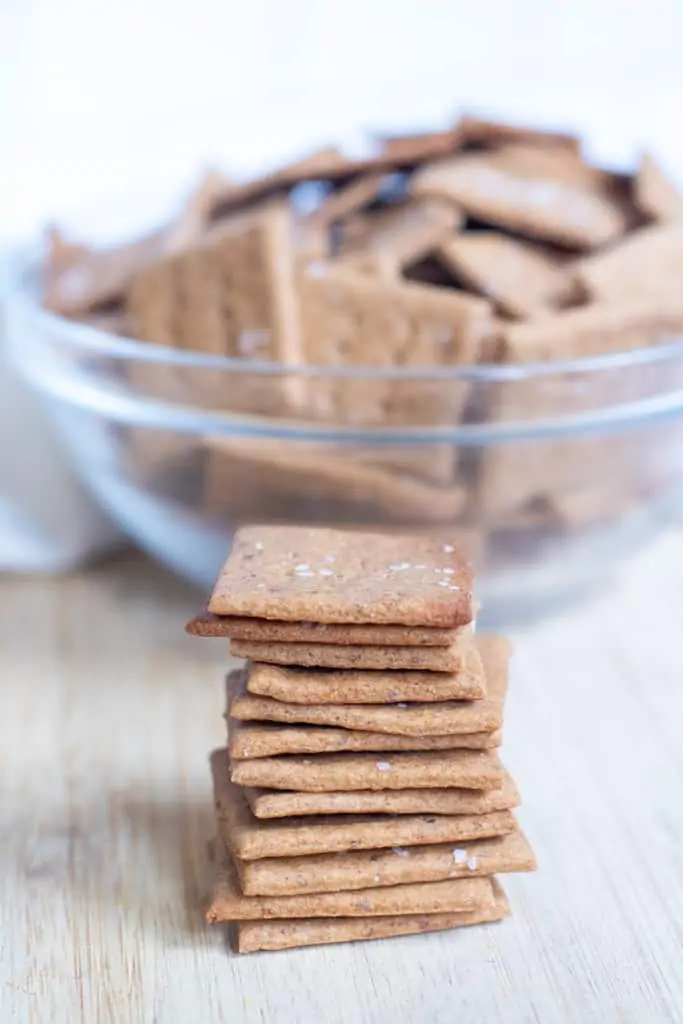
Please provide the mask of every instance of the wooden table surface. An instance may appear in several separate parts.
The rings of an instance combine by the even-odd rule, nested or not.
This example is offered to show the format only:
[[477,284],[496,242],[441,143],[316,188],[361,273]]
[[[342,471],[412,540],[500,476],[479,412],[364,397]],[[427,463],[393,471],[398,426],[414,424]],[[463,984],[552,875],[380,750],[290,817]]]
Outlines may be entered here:
[[183,634],[184,621],[197,606],[199,596],[140,557],[130,556],[64,580],[0,580],[0,887],[0,1022],[211,1024],[215,1022],[285,1024],[413,1024],[590,1024],[682,1022],[683,1004],[683,534],[672,532],[628,569],[618,589],[575,612],[517,635],[504,755],[526,798],[520,817],[541,861],[538,874],[512,877],[507,884],[515,916],[502,925],[372,943],[238,957],[228,952],[223,932],[203,924],[202,911],[209,883],[205,847],[213,829],[206,753],[225,739],[221,714],[225,644],[194,641]]

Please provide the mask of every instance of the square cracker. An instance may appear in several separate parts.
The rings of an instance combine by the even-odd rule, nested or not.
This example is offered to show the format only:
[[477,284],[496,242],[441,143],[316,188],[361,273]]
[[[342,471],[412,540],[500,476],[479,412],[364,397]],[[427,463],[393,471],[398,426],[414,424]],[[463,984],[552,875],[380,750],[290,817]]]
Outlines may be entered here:
[[496,751],[445,750],[389,753],[378,756],[372,753],[321,754],[306,758],[293,755],[242,760],[233,765],[231,777],[233,783],[243,786],[283,790],[325,793],[337,791],[378,790],[400,790],[412,788],[463,788],[479,790],[501,787],[505,773]]
[[281,622],[263,619],[232,616],[218,616],[206,610],[193,618],[186,626],[186,632],[192,635],[206,637],[219,637],[258,642],[292,643],[328,643],[337,645],[398,646],[449,646],[458,639],[465,627],[451,629],[430,627],[379,625],[330,624],[310,622]]
[[224,850],[214,883],[212,899],[206,914],[209,923],[255,920],[336,917],[374,917],[388,915],[467,911],[490,906],[495,901],[490,879],[483,877],[463,877],[430,882],[368,888],[354,891],[319,894],[301,894],[290,896],[246,896],[241,893],[231,856]]
[[445,736],[410,737],[363,731],[304,725],[281,725],[263,722],[252,724],[235,719],[229,719],[229,747],[231,759],[237,760],[286,754],[332,753],[346,751],[386,751],[456,749],[490,749],[500,746],[502,742],[501,730]]
[[393,647],[299,643],[263,643],[235,640],[230,642],[230,652],[233,657],[277,665],[336,669],[421,671],[443,673],[465,672],[469,653],[469,638],[460,637],[448,647]]
[[516,318],[534,317],[566,302],[572,294],[573,284],[566,268],[569,257],[565,254],[560,255],[550,248],[512,238],[493,231],[477,231],[454,236],[439,247],[437,254],[447,267],[479,293],[489,298],[500,312]]
[[523,872],[534,870],[536,866],[535,857],[529,843],[520,830],[507,835],[459,844],[443,844],[375,850],[362,850],[305,857],[279,858],[237,863],[242,890],[249,895],[291,895],[301,893],[348,891],[386,885],[391,886],[466,876],[488,876],[500,873]]
[[441,913],[429,915],[402,915],[371,918],[330,918],[284,921],[241,922],[237,926],[237,950],[242,953],[260,950],[272,950],[382,938],[442,930],[501,920],[510,914],[508,901],[498,882],[493,880],[495,901],[490,907],[459,913]]
[[471,567],[447,537],[368,534],[324,528],[280,526],[253,526],[238,530],[230,556],[216,583],[208,608],[218,615],[237,615],[287,621],[315,621],[333,623],[392,624],[445,627],[450,628],[470,623],[474,616]]
[[512,809],[520,804],[519,794],[511,777],[506,773],[500,789],[478,790],[452,788],[428,789],[339,791],[328,793],[285,791],[245,788],[244,793],[251,810],[257,818],[280,818],[290,816],[348,814],[482,814]]
[[610,187],[609,177],[583,163],[578,155],[559,147],[538,147],[510,145],[493,152],[475,153],[425,165],[411,180],[411,190],[414,196],[448,199],[478,219],[536,239],[579,249],[588,249],[608,243],[623,234],[629,226],[630,211],[624,209]]
[[483,664],[476,645],[470,640],[470,648],[459,671],[450,673],[398,671],[329,670],[295,668],[255,662],[248,665],[246,686],[249,693],[292,703],[315,704],[371,704],[482,699],[486,694]]
[[475,815],[421,815],[329,816],[266,821],[255,818],[250,811],[242,791],[230,781],[230,767],[226,749],[213,751],[211,761],[219,838],[224,841],[235,859],[249,861],[267,857],[285,857],[363,849],[456,842],[507,834],[516,830],[514,815],[508,810]]
[[[441,379],[436,368],[474,363],[492,330],[489,304],[483,299],[452,290],[435,288],[399,279],[392,280],[327,263],[309,266],[299,279],[302,319],[302,342],[307,363],[334,368],[367,367],[400,372],[395,377],[367,374],[311,376],[307,380],[310,413],[344,424],[360,425],[440,425],[456,423],[470,390],[468,380]],[[406,372],[410,366],[424,371],[424,380]]]
[[475,638],[482,657],[486,680],[487,698],[474,701],[457,701],[407,704],[401,706],[381,704],[365,705],[307,705],[290,703],[266,697],[258,697],[236,690],[229,704],[229,715],[240,720],[324,725],[370,732],[383,732],[409,736],[439,736],[463,733],[489,732],[501,728],[508,677],[509,645],[505,638],[488,636]]

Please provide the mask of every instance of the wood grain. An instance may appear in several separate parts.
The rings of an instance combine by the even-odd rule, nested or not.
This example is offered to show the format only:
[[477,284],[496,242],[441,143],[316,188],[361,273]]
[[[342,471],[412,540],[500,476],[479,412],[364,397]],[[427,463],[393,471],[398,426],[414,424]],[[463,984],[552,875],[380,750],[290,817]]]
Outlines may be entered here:
[[183,634],[183,623],[198,606],[200,597],[136,555],[63,580],[0,580],[0,1021],[107,1022],[321,1024],[383,1024],[399,1020],[412,1024],[656,1024],[683,1020],[683,646],[683,535],[670,534],[628,570],[618,589],[580,610],[517,635],[504,756],[526,799],[520,818],[538,853],[540,871],[507,882],[515,916],[501,926],[363,944],[241,957],[228,953],[223,932],[204,925],[202,913],[208,889],[206,843],[213,831],[207,753],[224,739],[221,716],[226,642],[193,640]]

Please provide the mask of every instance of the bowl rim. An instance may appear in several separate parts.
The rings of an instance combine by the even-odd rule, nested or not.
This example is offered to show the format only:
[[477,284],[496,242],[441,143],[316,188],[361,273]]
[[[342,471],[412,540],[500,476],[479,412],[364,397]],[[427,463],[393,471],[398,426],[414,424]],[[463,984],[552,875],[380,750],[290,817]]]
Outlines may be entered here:
[[493,383],[600,373],[657,363],[683,356],[683,335],[655,345],[572,359],[517,363],[486,363],[437,366],[419,365],[384,367],[353,365],[290,364],[274,361],[215,355],[176,349],[114,334],[90,324],[80,323],[46,310],[41,306],[35,280],[42,263],[36,243],[29,247],[17,247],[10,253],[6,266],[5,302],[34,319],[36,326],[44,328],[60,340],[102,356],[200,370],[212,370],[237,375],[284,377],[291,375],[323,380],[418,381]]

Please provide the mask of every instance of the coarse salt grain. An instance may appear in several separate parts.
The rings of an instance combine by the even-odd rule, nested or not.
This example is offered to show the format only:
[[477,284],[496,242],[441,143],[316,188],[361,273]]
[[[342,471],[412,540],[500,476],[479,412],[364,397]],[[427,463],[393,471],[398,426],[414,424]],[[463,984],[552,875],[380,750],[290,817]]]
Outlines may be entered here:
[[444,544],[443,547],[443,551],[446,553],[453,553],[455,549],[452,545],[448,544]]
[[385,761],[381,761],[376,763],[377,769],[381,771],[387,771],[391,769],[390,763]]
[[450,587],[450,585],[447,580],[437,580],[437,585],[444,587]]
[[256,542],[255,545],[255,549],[259,551],[262,551],[264,546],[262,542]]
[[393,847],[392,850],[395,854],[404,857],[409,855],[409,851],[404,848],[400,847]]
[[296,565],[295,567],[295,571],[304,571],[309,569],[310,568],[309,564],[303,563]]
[[300,578],[305,577],[313,577],[315,574],[311,571],[299,571],[295,574]]
[[401,571],[410,568],[410,563],[404,563],[394,564],[396,565],[390,565],[389,568],[392,571]]
[[468,859],[467,864],[468,869],[471,871],[475,871],[478,865],[478,860],[476,856],[473,856]]
[[413,568],[420,570],[428,568],[429,567],[425,564],[416,564]]
[[453,852],[453,858],[456,864],[465,864],[468,860],[468,855],[465,849],[456,848]]
[[319,575],[326,576],[333,576],[334,574],[334,570],[325,568],[323,569],[318,570]]
[[334,563],[336,561],[336,557],[329,554],[325,556],[325,561],[330,563]]
[[449,575],[453,575],[455,571],[453,568],[447,567],[441,570],[444,574]]

